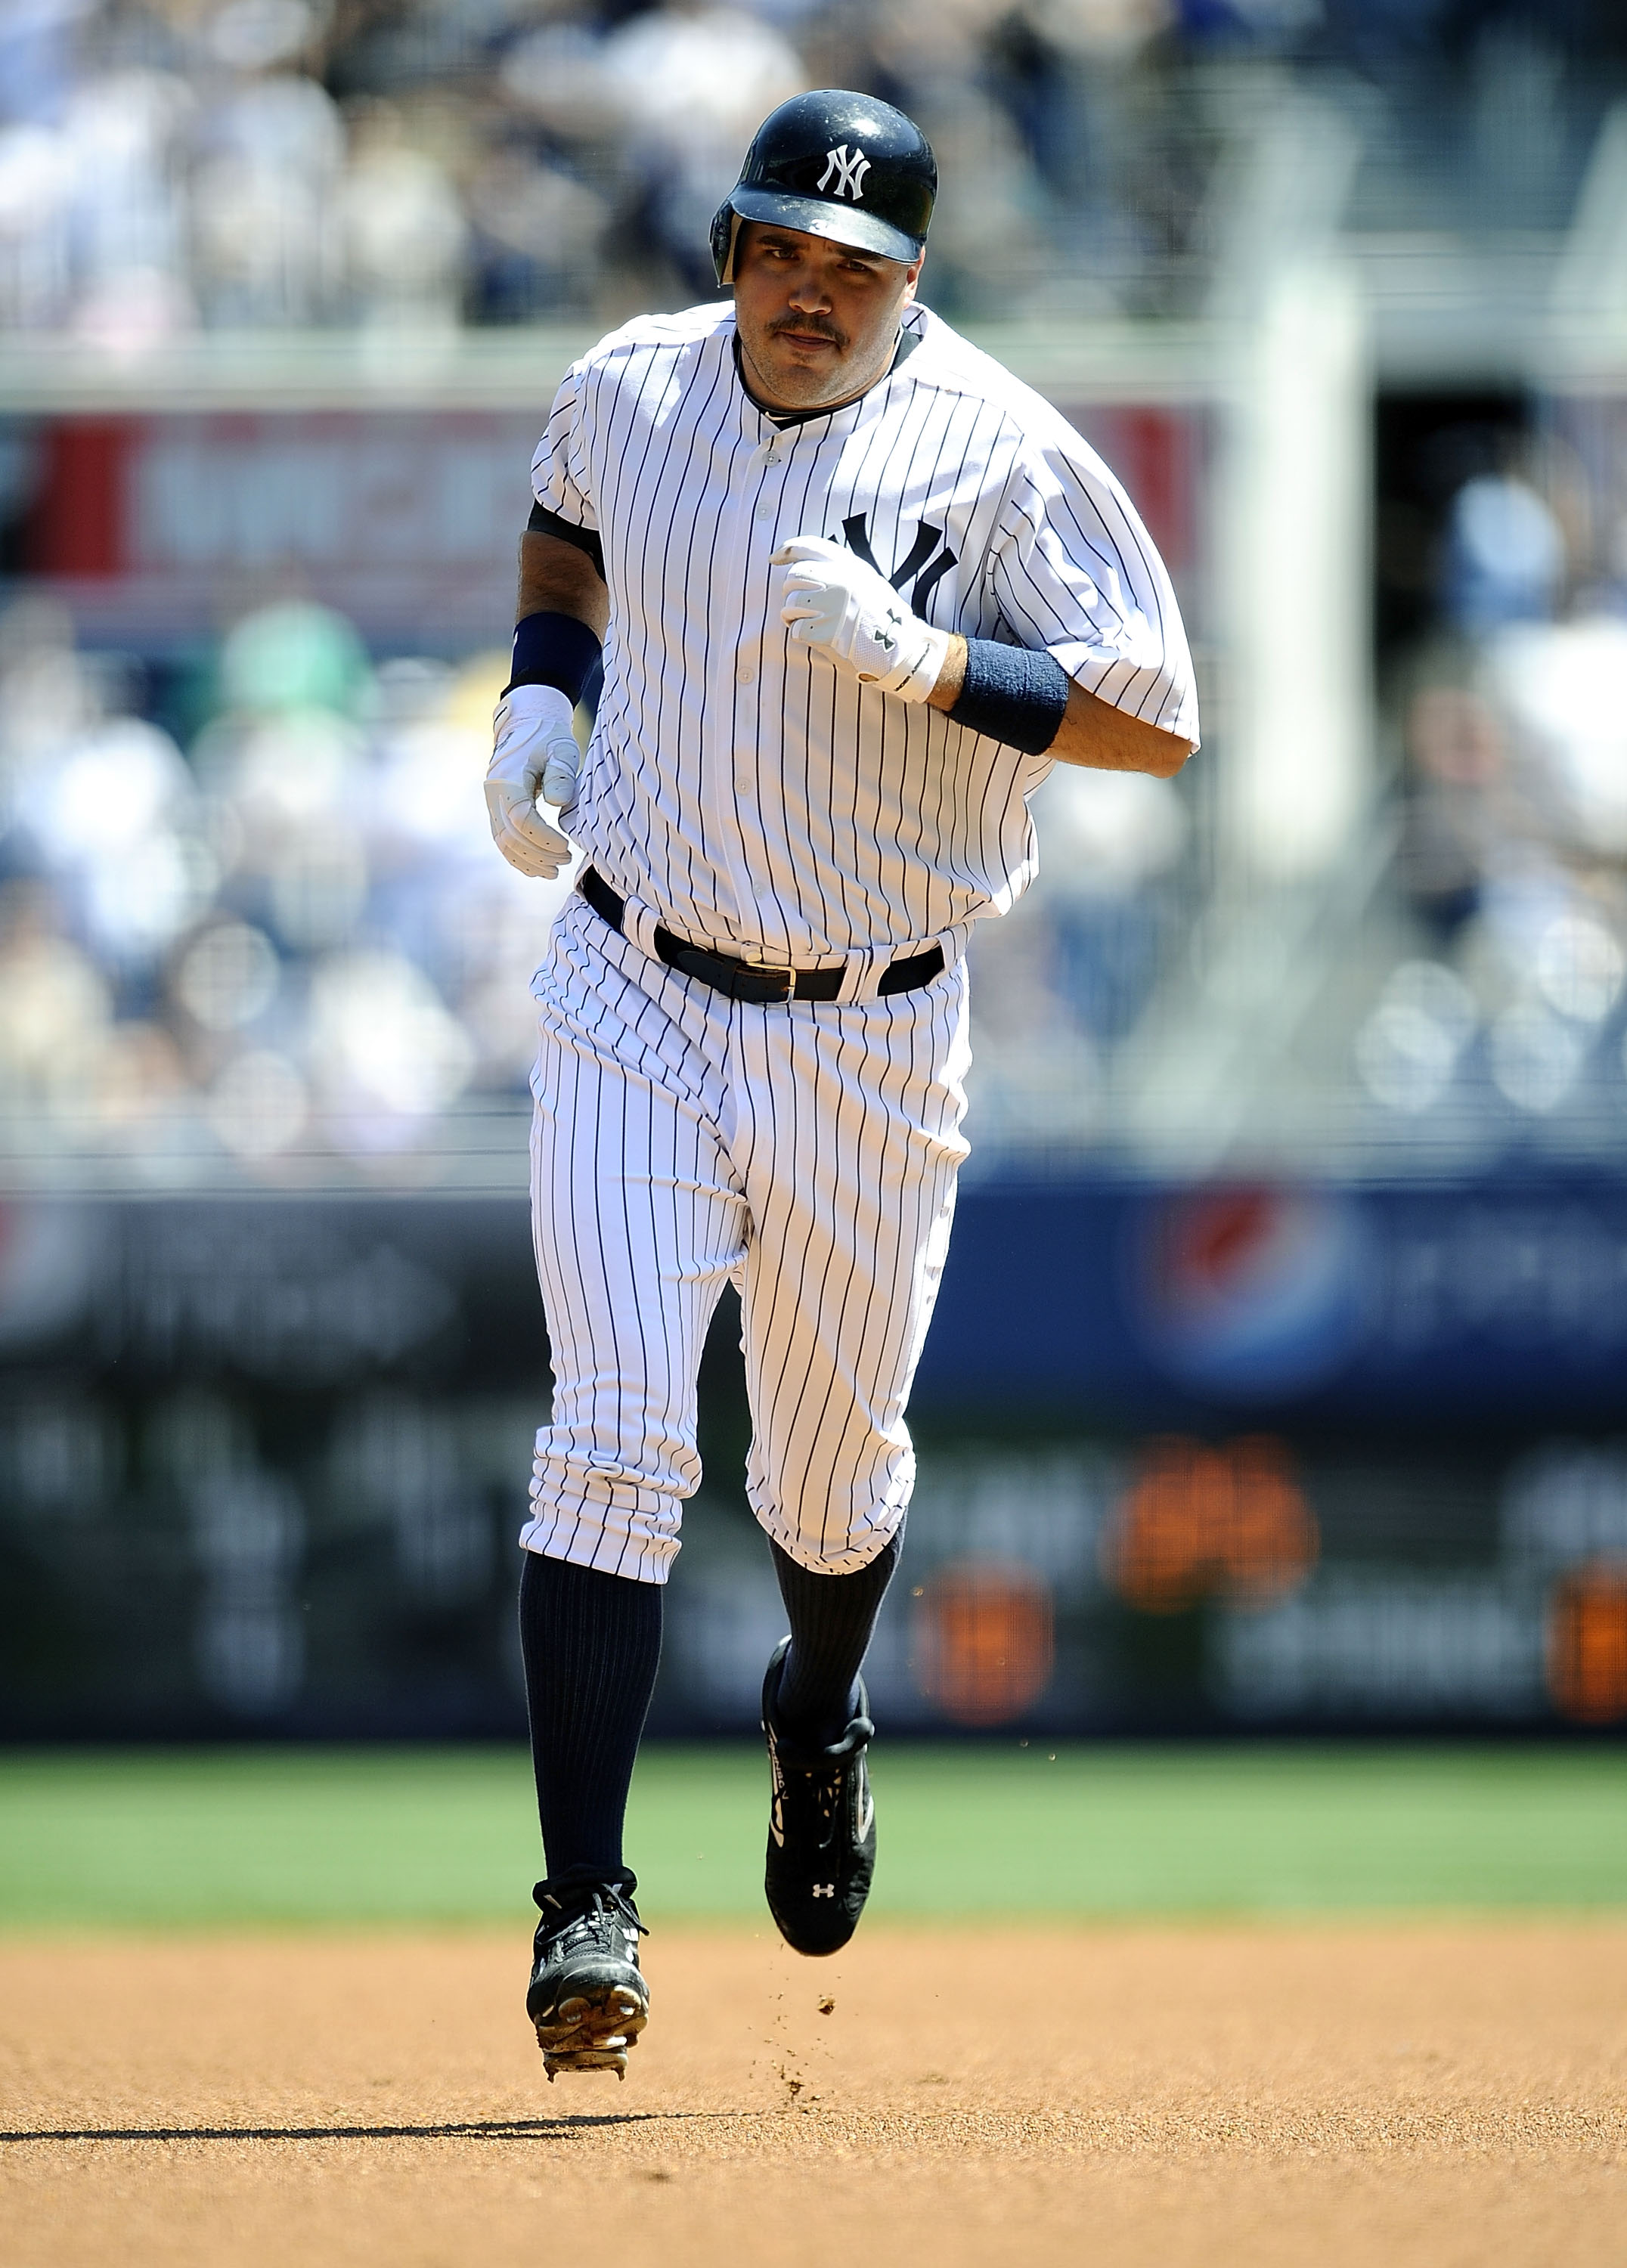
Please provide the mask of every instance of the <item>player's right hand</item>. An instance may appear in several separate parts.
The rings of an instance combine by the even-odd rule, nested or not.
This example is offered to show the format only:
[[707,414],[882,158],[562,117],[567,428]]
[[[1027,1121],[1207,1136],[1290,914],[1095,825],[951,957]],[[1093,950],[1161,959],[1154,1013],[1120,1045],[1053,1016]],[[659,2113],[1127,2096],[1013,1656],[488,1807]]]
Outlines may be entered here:
[[522,684],[505,692],[494,714],[494,751],[483,785],[492,835],[498,849],[515,869],[533,878],[554,879],[572,854],[570,841],[540,817],[535,807],[538,796],[558,807],[569,803],[576,794],[579,754],[572,726],[573,708],[566,693],[556,687]]
[[916,703],[926,700],[938,682],[949,642],[947,634],[920,619],[877,569],[831,538],[798,535],[770,555],[770,564],[786,567],[781,615],[793,642],[808,646],[869,683]]

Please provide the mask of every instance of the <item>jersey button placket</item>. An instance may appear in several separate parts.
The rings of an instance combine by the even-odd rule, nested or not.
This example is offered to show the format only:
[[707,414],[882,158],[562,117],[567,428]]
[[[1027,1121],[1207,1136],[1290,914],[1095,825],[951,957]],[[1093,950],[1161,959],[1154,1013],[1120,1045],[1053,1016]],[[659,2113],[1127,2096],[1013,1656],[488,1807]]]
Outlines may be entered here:
[[770,448],[764,459],[762,484],[753,506],[754,518],[757,522],[771,521],[775,516],[779,500],[780,476],[783,471],[785,452],[784,446],[777,445]]
[[747,932],[755,921],[757,890],[752,873],[751,843],[745,838],[755,827],[756,751],[748,744],[755,731],[744,734],[736,711],[736,694],[755,681],[763,624],[752,608],[755,583],[754,504],[760,491],[762,475],[772,453],[772,443],[762,443],[743,460],[739,483],[725,498],[720,518],[720,573],[710,612],[718,636],[711,696],[712,713],[729,734],[728,763],[735,791],[732,823],[718,837],[726,843],[737,826],[742,838],[727,864],[741,928]]
[[[785,449],[782,438],[777,436],[759,447],[748,460],[748,471],[754,476],[756,491],[751,505],[751,517],[745,531],[745,556],[741,571],[748,580],[755,556],[764,522],[771,524],[777,510]],[[742,635],[737,653],[735,674],[737,683],[744,688],[754,683],[758,672],[762,637],[746,635],[751,617],[748,598],[742,616]]]

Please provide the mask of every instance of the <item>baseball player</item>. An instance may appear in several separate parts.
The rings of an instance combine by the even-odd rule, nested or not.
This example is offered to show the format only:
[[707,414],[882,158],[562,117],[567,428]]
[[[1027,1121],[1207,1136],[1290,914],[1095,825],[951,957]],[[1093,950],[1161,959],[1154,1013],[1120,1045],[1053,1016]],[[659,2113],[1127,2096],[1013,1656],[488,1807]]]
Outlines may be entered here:
[[[709,1320],[725,1283],[739,1286],[753,1429],[746,1485],[777,1570],[791,1631],[768,1662],[762,1707],[772,1785],[765,1889],[775,1922],[793,1948],[826,1955],[848,1941],[867,1896],[876,1850],[862,1660],[900,1548],[915,1466],[904,1412],[950,1237],[968,1058],[964,948],[974,921],[1006,911],[1036,870],[1027,799],[1056,761],[1173,775],[1198,738],[1190,659],[1167,573],[1114,475],[1054,410],[916,301],[938,175],[927,141],[900,112],[858,93],[823,91],[784,103],[763,124],[712,230],[721,301],[628,323],[569,371],[534,460],[511,682],[498,708],[487,793],[497,846],[522,873],[554,876],[576,843],[585,860],[534,984],[541,1017],[531,1171],[534,1243],[556,1380],[551,1421],[537,1435],[519,1609],[546,1874],[527,2003],[548,2072],[624,2068],[649,2010],[622,1819],[660,1648],[662,1589],[696,1483],[696,1376]],[[595,724],[579,767],[571,715],[601,668]]]

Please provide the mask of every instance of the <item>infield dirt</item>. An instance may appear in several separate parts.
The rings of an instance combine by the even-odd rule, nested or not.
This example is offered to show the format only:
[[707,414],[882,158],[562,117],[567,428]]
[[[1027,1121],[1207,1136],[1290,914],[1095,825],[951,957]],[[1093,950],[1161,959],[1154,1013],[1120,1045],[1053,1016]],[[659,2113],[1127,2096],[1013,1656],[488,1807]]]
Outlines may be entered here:
[[525,1933],[22,1942],[0,1947],[0,2247],[9,2268],[222,2268],[222,2264],[490,2268],[556,2260],[607,2268],[1086,2262],[1111,2268],[1317,2263],[1585,2268],[1627,2261],[1627,1922],[872,1929],[834,1962],[800,1962],[763,1932],[658,1931],[648,1949],[655,2014],[628,2078],[545,2081],[520,2011]]

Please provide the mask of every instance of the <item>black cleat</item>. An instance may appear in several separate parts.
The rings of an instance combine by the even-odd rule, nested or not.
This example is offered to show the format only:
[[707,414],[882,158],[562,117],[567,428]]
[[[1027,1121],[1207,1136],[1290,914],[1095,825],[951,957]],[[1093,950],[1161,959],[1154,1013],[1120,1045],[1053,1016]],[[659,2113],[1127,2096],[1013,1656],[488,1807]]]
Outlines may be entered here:
[[859,1710],[837,1742],[825,1748],[803,1745],[777,1728],[774,1713],[781,1669],[791,1643],[787,1638],[774,1650],[764,1681],[762,1721],[769,1751],[773,1786],[765,1878],[767,1903],[782,1935],[792,1948],[810,1956],[834,1954],[849,1941],[858,1924],[872,1886],[877,1835],[865,1751],[874,1733],[862,1679],[858,1690]]
[[550,2083],[559,2071],[613,2071],[624,2079],[628,2054],[648,2021],[649,1992],[638,1963],[637,1939],[644,1933],[632,1898],[637,1878],[627,1873],[615,1881],[539,1882],[533,1892],[542,1916],[535,1933],[534,1965],[526,2000]]

